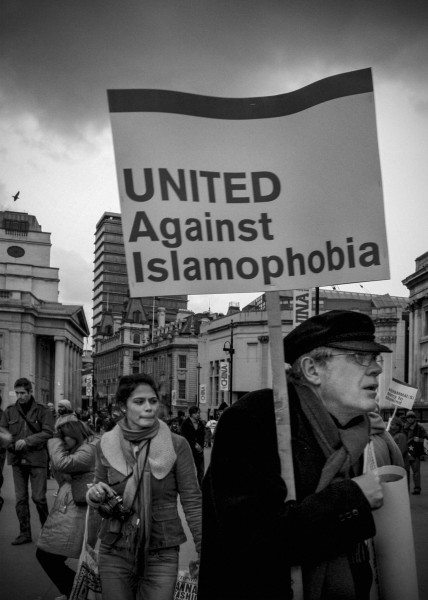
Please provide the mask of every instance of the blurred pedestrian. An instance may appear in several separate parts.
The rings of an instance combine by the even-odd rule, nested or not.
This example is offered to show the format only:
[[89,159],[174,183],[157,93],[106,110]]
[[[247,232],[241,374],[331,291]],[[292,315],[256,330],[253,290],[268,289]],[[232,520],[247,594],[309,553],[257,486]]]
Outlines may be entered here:
[[389,429],[389,433],[390,433],[401,452],[405,466],[408,453],[407,444],[407,437],[404,431],[404,424],[401,418],[396,416],[392,418]]
[[[65,562],[68,558],[79,558],[82,547],[87,506],[80,497],[75,499],[73,492],[73,479],[82,480],[82,475],[86,474],[84,481],[92,481],[95,467],[96,441],[89,427],[74,415],[67,415],[59,426],[56,434],[48,443],[49,453],[57,477],[60,482],[60,488],[48,517],[44,525],[37,543],[36,557],[47,574],[62,594],[68,598],[72,590],[75,573]],[[81,489],[80,494],[84,493]]]
[[420,468],[421,457],[424,453],[424,447],[423,442],[428,436],[424,428],[417,422],[416,415],[413,411],[410,410],[406,413],[404,426],[403,430],[406,435],[408,453],[406,463],[406,468],[408,476],[409,485],[410,487],[411,475],[410,471],[412,471],[413,477],[413,490],[412,494],[417,495],[421,494],[421,475]]
[[181,429],[181,434],[188,442],[190,446],[196,468],[198,480],[201,487],[204,474],[204,456],[205,434],[205,427],[201,420],[200,408],[195,405],[188,408],[189,417],[184,420]]
[[36,401],[32,394],[32,383],[26,378],[19,378],[15,383],[16,403],[7,407],[0,419],[0,426],[7,430],[12,436],[12,442],[7,449],[8,464],[12,465],[16,502],[16,511],[20,527],[20,533],[12,543],[14,546],[32,542],[28,486],[31,481],[32,499],[36,506],[41,524],[45,523],[49,512],[46,498],[48,461],[47,442],[53,435],[53,415],[45,405]]
[[98,507],[104,517],[100,531],[99,568],[101,579],[103,600],[172,600],[178,571],[179,546],[186,538],[178,512],[178,494],[199,555],[201,539],[201,495],[189,445],[183,437],[173,434],[165,423],[158,418],[160,403],[156,384],[148,374],[134,374],[120,378],[116,398],[117,403],[125,411],[125,415],[112,430],[102,436],[97,453],[95,485],[88,490],[87,498],[92,507]]

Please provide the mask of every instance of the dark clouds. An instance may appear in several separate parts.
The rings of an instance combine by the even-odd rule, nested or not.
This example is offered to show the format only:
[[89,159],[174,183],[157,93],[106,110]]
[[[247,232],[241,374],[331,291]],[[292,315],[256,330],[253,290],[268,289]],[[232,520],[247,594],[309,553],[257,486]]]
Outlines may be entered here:
[[[380,77],[391,80],[426,82],[428,43],[427,39],[428,5],[427,1],[367,0],[315,0],[311,2],[270,0],[251,1],[245,0],[152,0],[3,0],[0,30],[0,113],[10,118],[23,114],[32,114],[44,125],[64,134],[80,133],[89,125],[99,128],[108,124],[106,89],[117,87],[156,87],[219,95],[259,95],[280,93],[324,76],[344,70],[372,66]],[[424,107],[423,99],[415,97],[421,111]]]

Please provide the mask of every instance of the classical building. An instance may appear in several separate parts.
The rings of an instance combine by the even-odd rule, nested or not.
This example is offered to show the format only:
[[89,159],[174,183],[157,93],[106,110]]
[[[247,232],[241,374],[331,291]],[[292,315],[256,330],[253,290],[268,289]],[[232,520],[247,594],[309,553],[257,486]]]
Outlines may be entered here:
[[420,416],[428,421],[428,252],[416,258],[415,264],[415,272],[403,280],[403,284],[409,289],[409,383],[419,388],[420,395],[415,404],[416,408],[424,409]]
[[[264,294],[252,302],[241,311],[233,305],[226,316],[212,321],[202,321],[200,330],[198,355],[200,367],[200,383],[203,387],[205,403],[201,403],[201,414],[207,419],[223,401],[230,404],[249,391],[271,386],[271,373],[269,335],[265,299]],[[377,340],[391,348],[392,354],[384,354],[384,370],[380,377],[379,396],[381,407],[387,409],[390,405],[384,401],[385,395],[392,377],[404,381],[408,381],[408,325],[407,298],[330,290],[319,289],[319,313],[335,309],[355,310],[370,315],[375,323]],[[284,336],[293,329],[293,292],[280,292],[282,331]],[[229,375],[226,387],[221,383],[225,360],[227,362]]]
[[62,398],[68,398],[76,409],[81,404],[81,359],[84,338],[90,334],[82,306],[60,304],[58,300],[59,270],[50,266],[51,233],[43,232],[35,216],[20,212],[0,211],[0,394],[3,399],[3,406],[15,401],[14,382],[20,377],[26,377],[33,383],[35,399],[46,403],[50,400],[56,404]]

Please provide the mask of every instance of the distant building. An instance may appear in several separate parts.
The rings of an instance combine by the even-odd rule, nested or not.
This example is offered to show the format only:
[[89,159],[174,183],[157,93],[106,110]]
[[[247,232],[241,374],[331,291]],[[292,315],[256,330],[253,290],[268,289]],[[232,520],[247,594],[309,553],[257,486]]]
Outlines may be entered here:
[[140,353],[140,371],[150,374],[155,380],[159,387],[160,398],[165,408],[166,416],[171,412],[176,417],[178,410],[186,412],[190,406],[199,404],[199,398],[198,391],[201,366],[198,360],[198,339],[201,323],[208,323],[218,315],[208,313],[200,314],[178,314],[176,322],[171,322],[157,328],[153,339],[143,344]]
[[[206,401],[201,410],[204,417],[211,416],[222,402],[230,403],[234,402],[247,392],[272,385],[269,337],[265,298],[264,293],[240,311],[233,305],[226,316],[215,320],[201,322],[198,355],[201,367],[200,376],[200,384],[204,386]],[[408,325],[407,298],[369,294],[320,289],[319,313],[335,309],[355,310],[370,315],[374,321],[376,328],[376,339],[393,350],[392,354],[384,354],[384,371],[380,377],[379,396],[382,408],[388,408],[390,404],[383,401],[392,377],[404,381],[408,380],[408,362],[407,358],[408,338]],[[284,337],[293,327],[293,291],[280,294],[282,329]],[[221,384],[221,374],[224,361],[228,362],[229,372],[233,370],[232,391],[232,398],[229,397],[230,381],[226,391]],[[234,353],[229,353],[232,341]]]
[[409,338],[409,383],[419,388],[420,392],[420,396],[415,403],[415,407],[424,408],[423,414],[424,420],[428,420],[428,252],[416,258],[415,264],[415,272],[403,280],[403,284],[409,289],[409,329],[410,333]]
[[35,216],[20,212],[0,211],[0,393],[4,406],[15,401],[14,382],[20,377],[27,377],[33,384],[36,399],[45,403],[49,401],[56,403],[63,398],[69,399],[75,408],[80,407],[81,395],[81,360],[84,338],[90,334],[82,305],[65,305],[58,302],[59,270],[50,266],[51,233],[43,232]]

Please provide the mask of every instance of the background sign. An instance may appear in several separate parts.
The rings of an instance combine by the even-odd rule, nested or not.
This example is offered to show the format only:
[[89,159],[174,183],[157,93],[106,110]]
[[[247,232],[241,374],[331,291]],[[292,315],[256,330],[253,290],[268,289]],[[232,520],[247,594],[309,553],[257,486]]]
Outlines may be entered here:
[[200,404],[205,404],[206,402],[206,384],[200,384],[200,393],[199,400]]
[[222,391],[228,391],[229,389],[229,363],[226,361],[220,361],[219,366],[219,390]]
[[131,296],[247,292],[292,289],[389,278],[389,270],[371,70],[365,69],[327,78],[293,92],[272,97],[252,98],[218,98],[161,90],[109,90],[108,95],[114,143],[125,247]]
[[399,407],[408,409],[412,409],[418,390],[418,388],[413,387],[405,383],[393,378],[390,384],[388,391],[386,395],[386,400]]
[[293,290],[293,327],[295,327],[301,323],[305,321],[312,316],[312,293],[311,288],[307,290]]

